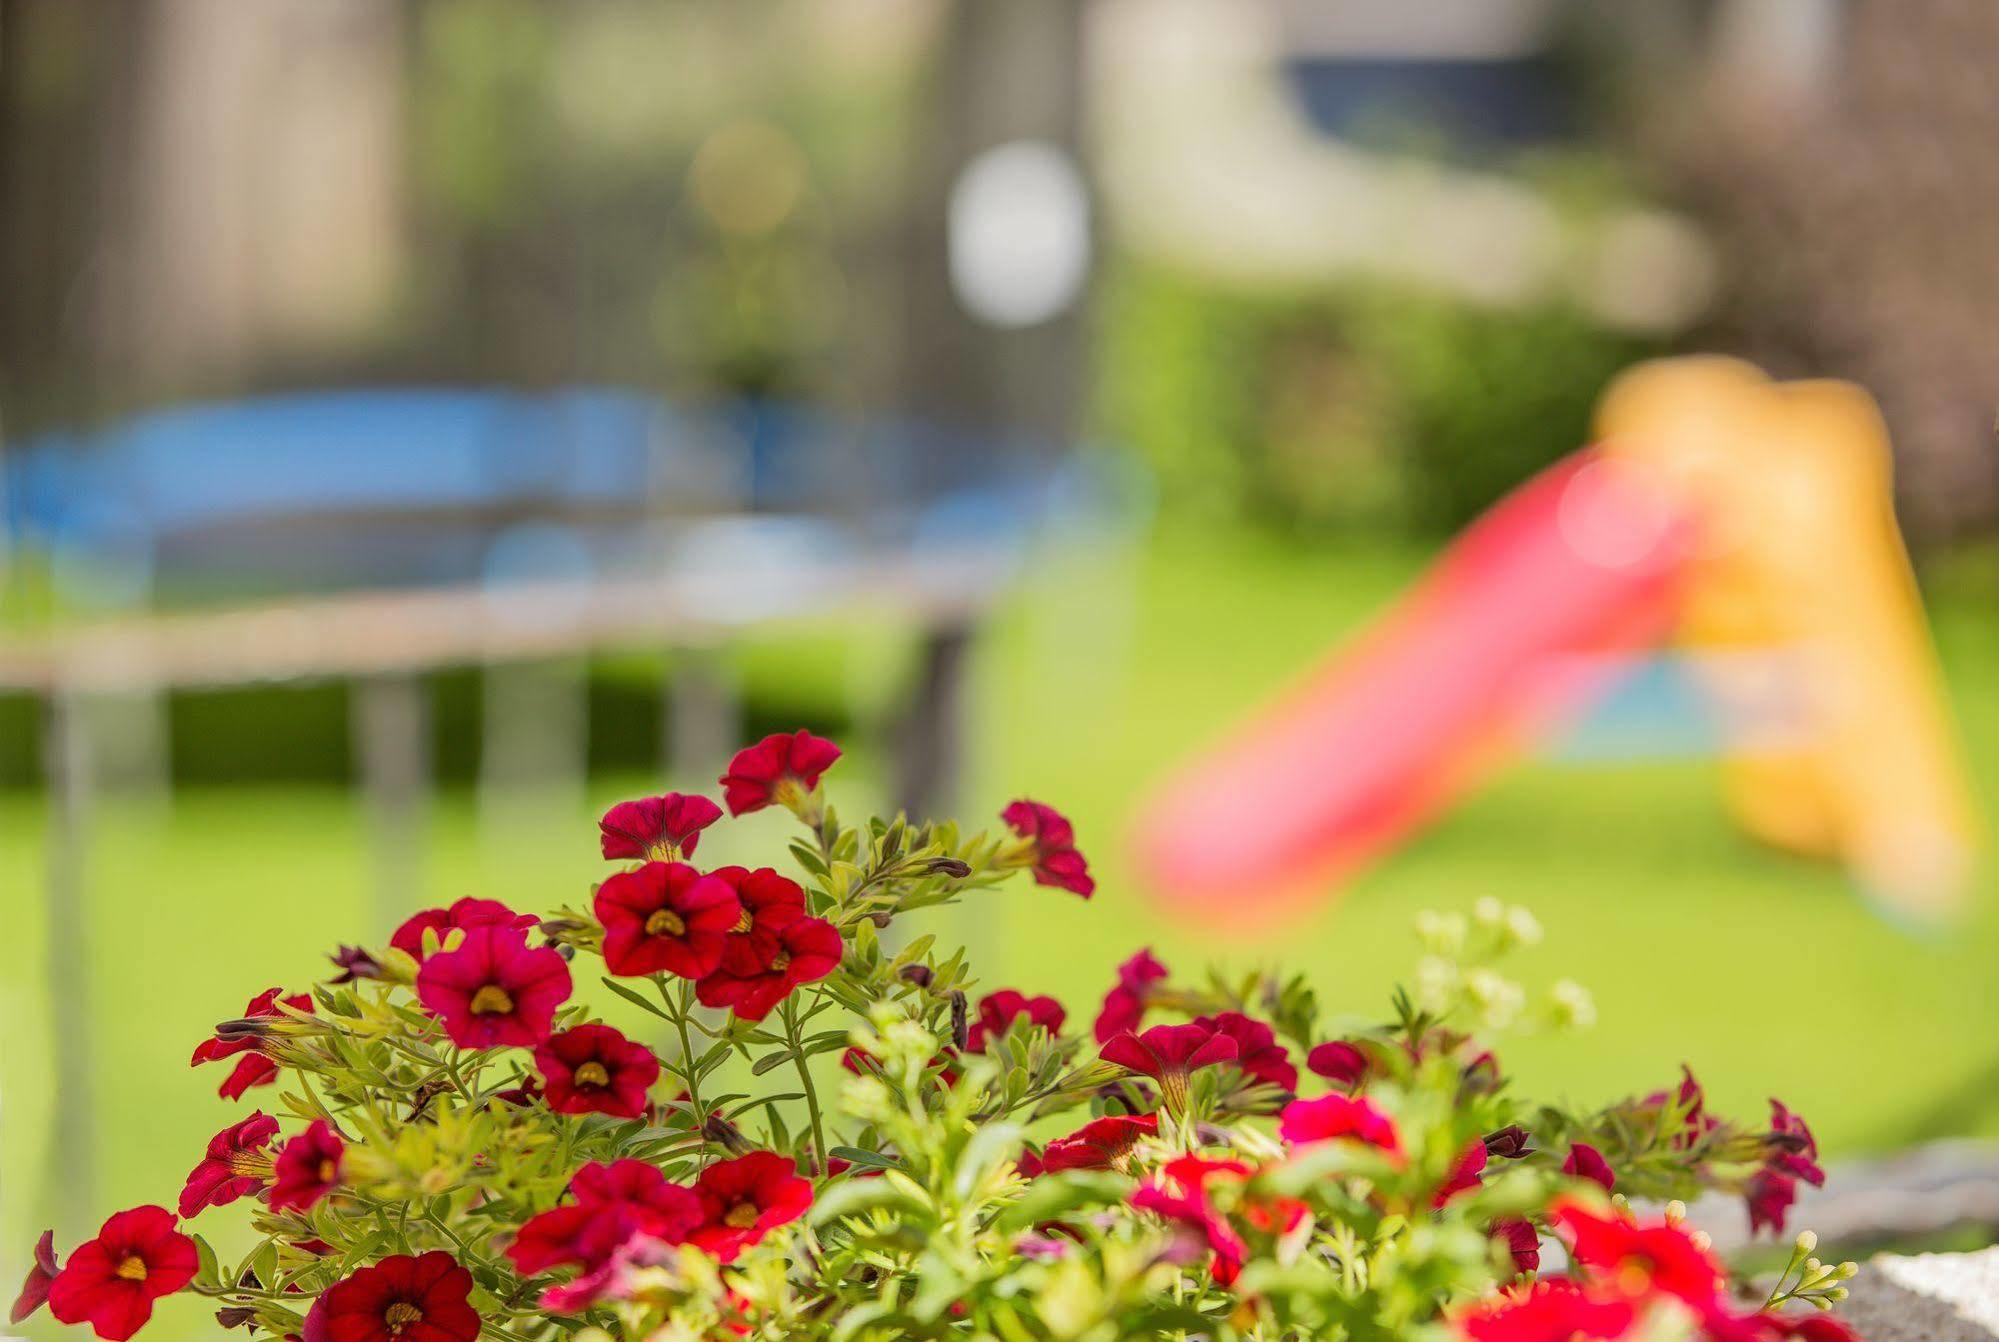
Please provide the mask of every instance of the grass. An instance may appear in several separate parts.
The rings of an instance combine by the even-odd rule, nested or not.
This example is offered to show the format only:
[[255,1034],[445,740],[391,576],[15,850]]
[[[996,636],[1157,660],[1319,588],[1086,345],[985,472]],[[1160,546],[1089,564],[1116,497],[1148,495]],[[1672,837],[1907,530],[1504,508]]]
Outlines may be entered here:
[[[1912,936],[1870,913],[1837,873],[1762,851],[1730,830],[1704,765],[1681,762],[1605,768],[1526,763],[1304,922],[1260,942],[1162,921],[1127,877],[1120,832],[1148,781],[1315,660],[1419,570],[1417,551],[1300,552],[1244,538],[1177,534],[1132,557],[1082,556],[1033,584],[981,648],[969,815],[987,815],[1023,791],[1069,809],[1103,882],[1092,903],[1028,886],[947,915],[997,984],[1056,993],[1087,1018],[1118,960],[1147,942],[1176,970],[1277,961],[1309,972],[1334,1011],[1372,1014],[1414,957],[1410,916],[1494,894],[1532,906],[1550,934],[1519,966],[1530,983],[1570,974],[1595,989],[1603,1024],[1582,1037],[1521,1040],[1504,1053],[1527,1091],[1589,1102],[1659,1085],[1689,1060],[1722,1110],[1759,1114],[1766,1094],[1780,1094],[1811,1117],[1835,1154],[1999,1124],[1997,918],[1990,898],[1950,932]],[[171,1200],[203,1139],[240,1110],[215,1099],[220,1068],[190,1074],[184,1059],[208,1027],[269,983],[298,984],[324,971],[321,951],[370,931],[366,826],[351,796],[324,788],[184,790],[167,809],[106,805],[87,856],[96,1065],[97,1207]],[[0,884],[7,914],[0,993],[0,1269],[12,1274],[73,1171],[48,1168],[47,1080],[53,1069],[43,1007],[42,811],[35,797],[0,793]],[[436,902],[475,892],[538,908],[580,898],[599,871],[588,807],[554,808],[532,821],[483,826],[472,798],[445,794],[430,815],[425,893]],[[1937,630],[1970,754],[1988,792],[1999,769],[1999,631],[1971,590],[1938,601]],[[753,676],[842,676],[878,712],[898,659],[880,630],[804,660],[777,647],[756,654]],[[703,849],[704,859],[780,852],[781,822],[767,814],[723,827]],[[832,776],[848,811],[869,797],[870,760],[864,750]],[[590,807],[651,784],[634,776],[592,780]],[[172,1302],[161,1342],[203,1323],[194,1302]]]

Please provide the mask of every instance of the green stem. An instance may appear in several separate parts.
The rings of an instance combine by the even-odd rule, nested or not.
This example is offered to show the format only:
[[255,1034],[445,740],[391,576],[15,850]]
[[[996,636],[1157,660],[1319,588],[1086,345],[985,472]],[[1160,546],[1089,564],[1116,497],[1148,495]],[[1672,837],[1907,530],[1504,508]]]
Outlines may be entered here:
[[828,1153],[821,1112],[814,1083],[803,1051],[795,1002],[795,998],[788,998],[783,1005],[783,1014],[792,1056],[805,1093],[813,1135],[815,1164],[822,1173],[827,1167]]
[[[697,1061],[694,1057],[687,1023],[691,1010],[690,998],[692,983],[687,980],[682,980],[673,1014],[681,1048],[680,1072],[687,1085],[690,1100],[695,1112],[695,1131],[705,1139],[707,1113],[700,1096]],[[662,999],[666,997],[662,981]]]

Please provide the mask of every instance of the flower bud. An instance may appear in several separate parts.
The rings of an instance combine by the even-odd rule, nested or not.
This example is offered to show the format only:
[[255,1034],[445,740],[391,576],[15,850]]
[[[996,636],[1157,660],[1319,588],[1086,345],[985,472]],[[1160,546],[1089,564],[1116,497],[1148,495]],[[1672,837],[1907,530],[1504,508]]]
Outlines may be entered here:
[[963,879],[971,875],[972,869],[969,864],[960,859],[949,857],[940,857],[930,861],[927,868],[927,874],[944,876],[956,879]]
[[254,1326],[257,1316],[255,1309],[241,1306],[229,1306],[217,1310],[214,1317],[218,1325],[225,1329]]
[[1525,908],[1516,906],[1507,912],[1505,920],[1506,932],[1511,941],[1522,946],[1531,946],[1539,944],[1543,937],[1543,930],[1534,915]]
[[1808,1229],[1800,1232],[1796,1238],[1796,1249],[1799,1254],[1808,1255],[1814,1252],[1818,1243],[1818,1236],[1812,1231]]
[[969,1035],[968,1012],[967,998],[963,992],[954,990],[949,995],[951,1018],[951,1036],[954,1047],[961,1050],[967,1048]]
[[379,980],[387,977],[382,964],[375,956],[360,946],[340,945],[328,957],[340,972],[327,981],[332,984],[344,984],[360,979]]
[[1475,902],[1473,914],[1474,920],[1483,927],[1491,928],[1499,925],[1505,918],[1505,907],[1499,899],[1486,895]]
[[1484,1141],[1488,1154],[1493,1157],[1505,1159],[1518,1159],[1532,1153],[1531,1134],[1519,1125],[1513,1124],[1485,1136]]
[[899,978],[920,988],[929,988],[934,978],[933,972],[926,964],[912,963],[905,966],[897,972]]
[[1678,1199],[1669,1200],[1664,1209],[1664,1218],[1668,1225],[1678,1226],[1687,1216],[1687,1208],[1685,1203]]

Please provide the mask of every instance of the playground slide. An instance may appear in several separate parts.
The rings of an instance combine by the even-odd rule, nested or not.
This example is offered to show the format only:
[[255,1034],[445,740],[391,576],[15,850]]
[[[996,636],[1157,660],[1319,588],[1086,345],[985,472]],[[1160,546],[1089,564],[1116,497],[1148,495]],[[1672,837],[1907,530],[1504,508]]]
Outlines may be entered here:
[[1522,486],[1458,538],[1420,585],[1374,628],[1259,717],[1180,771],[1144,811],[1137,834],[1139,860],[1153,888],[1192,914],[1227,911],[1233,924],[1272,916],[1313,898],[1391,848],[1603,689],[1588,674],[1551,678],[1547,667],[1554,654],[1608,654],[1653,647],[1675,624],[1679,578],[1693,542],[1692,520],[1630,462],[1585,450]]
[[[1748,832],[1781,848],[1845,862],[1871,898],[1917,918],[1950,912],[1967,890],[1977,842],[1973,805],[1957,753],[1920,601],[1892,510],[1891,459],[1884,425],[1872,400],[1856,386],[1829,382],[1772,383],[1750,364],[1708,357],[1642,365],[1615,382],[1599,406],[1598,425],[1607,455],[1647,467],[1702,524],[1691,565],[1680,641],[1694,651],[1783,650],[1790,729],[1769,738],[1727,744],[1722,775],[1730,809]],[[1711,691],[1724,700],[1759,693],[1761,686],[1728,682],[1729,661],[1713,659]]]

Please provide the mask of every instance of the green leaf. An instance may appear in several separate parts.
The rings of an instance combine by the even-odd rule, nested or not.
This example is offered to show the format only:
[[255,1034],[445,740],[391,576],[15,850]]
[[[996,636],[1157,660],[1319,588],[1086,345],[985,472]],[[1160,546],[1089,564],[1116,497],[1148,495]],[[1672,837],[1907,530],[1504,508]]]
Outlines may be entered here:
[[893,1157],[880,1152],[849,1146],[836,1146],[829,1151],[829,1157],[847,1160],[854,1165],[872,1169],[893,1169],[900,1168],[900,1163]]
[[600,979],[606,987],[625,1000],[662,1019],[671,1021],[673,1018],[660,1007],[633,990],[629,989],[609,976],[605,976]]
[[811,1224],[822,1225],[867,1211],[878,1209],[891,1209],[922,1214],[928,1207],[887,1178],[841,1180],[817,1196],[811,1211]]

